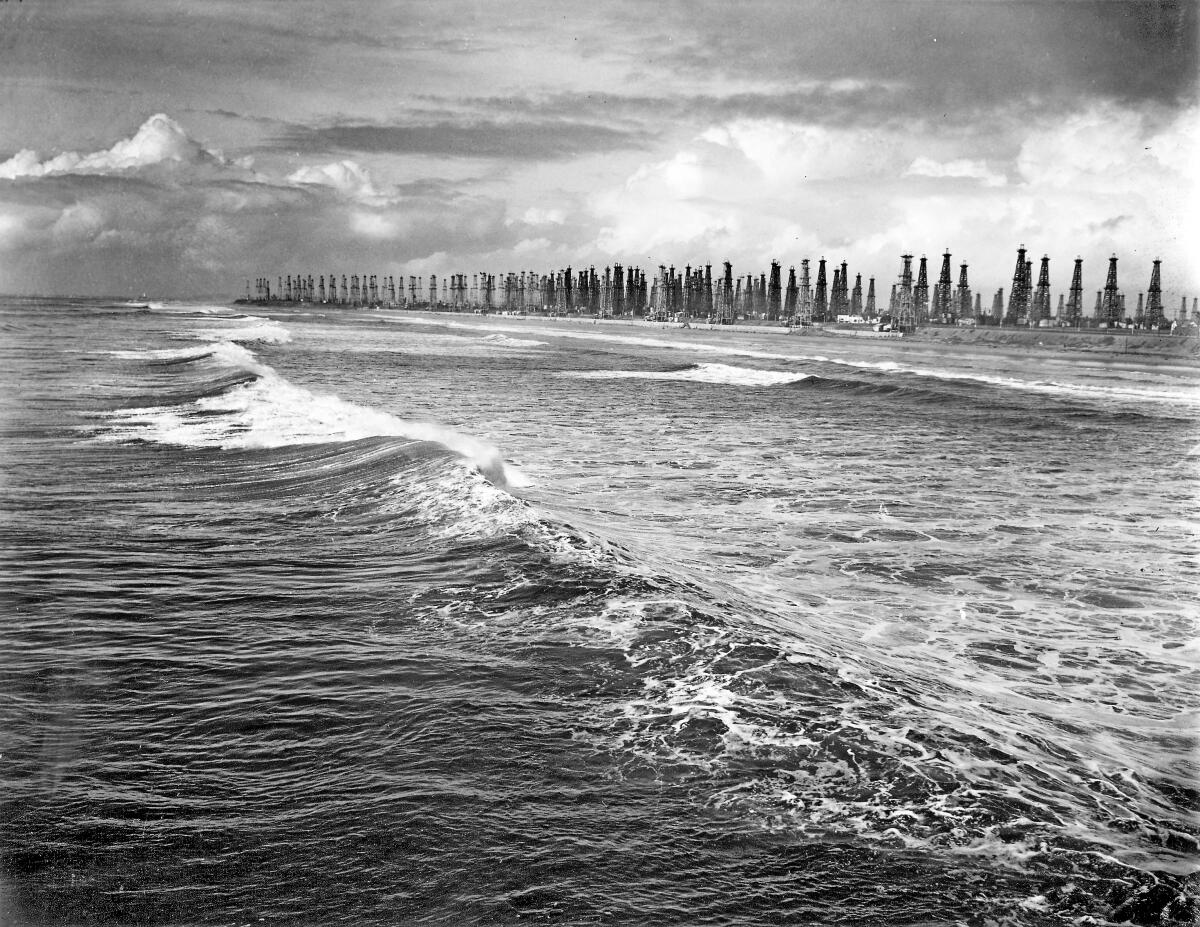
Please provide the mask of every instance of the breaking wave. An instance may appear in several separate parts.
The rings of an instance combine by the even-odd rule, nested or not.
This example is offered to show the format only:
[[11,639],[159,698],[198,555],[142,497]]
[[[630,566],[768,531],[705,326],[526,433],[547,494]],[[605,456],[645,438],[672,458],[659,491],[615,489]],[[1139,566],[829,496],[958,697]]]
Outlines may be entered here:
[[661,371],[629,371],[605,370],[564,372],[562,376],[586,379],[636,379],[692,382],[725,385],[760,387],[801,382],[815,378],[810,374],[739,367],[717,363],[697,363],[673,370]]

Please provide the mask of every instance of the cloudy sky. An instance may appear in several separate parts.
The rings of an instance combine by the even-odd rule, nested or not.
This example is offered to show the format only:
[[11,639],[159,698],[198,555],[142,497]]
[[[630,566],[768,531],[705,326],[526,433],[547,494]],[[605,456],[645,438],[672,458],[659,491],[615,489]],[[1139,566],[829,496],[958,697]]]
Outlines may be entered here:
[[239,296],[248,277],[294,273],[466,273],[626,263],[646,266],[731,261],[738,274],[825,256],[890,286],[903,251],[928,254],[935,274],[944,248],[970,264],[971,283],[986,296],[1010,280],[1017,244],[1050,256],[1054,289],[1066,289],[1074,256],[1085,258],[1085,290],[1101,288],[1109,254],[1118,253],[1124,291],[1145,290],[1153,257],[1161,257],[1167,295],[1200,295],[1196,154],[1199,148],[1197,5],[1193,0],[784,0],[776,2],[446,2],[263,0],[6,0],[0,4],[0,292],[139,293],[174,296]]

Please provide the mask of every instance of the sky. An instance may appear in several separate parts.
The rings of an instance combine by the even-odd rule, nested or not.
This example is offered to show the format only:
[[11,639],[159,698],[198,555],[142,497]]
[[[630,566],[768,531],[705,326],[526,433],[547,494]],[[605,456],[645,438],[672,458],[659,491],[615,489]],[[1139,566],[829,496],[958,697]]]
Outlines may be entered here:
[[1200,296],[1198,4],[1191,0],[820,0],[605,2],[210,0],[6,0],[0,4],[0,292],[227,298],[244,294],[246,280],[292,274],[469,274],[625,264],[652,268],[732,261],[735,275],[825,258],[890,288],[905,252],[928,255],[933,284],[947,249],[985,300],[1011,282],[1018,244],[1050,259],[1052,290],[1066,290],[1076,255],[1084,259],[1084,292],[1101,289],[1113,253],[1127,299],[1148,287],[1152,259],[1161,258],[1165,297]]

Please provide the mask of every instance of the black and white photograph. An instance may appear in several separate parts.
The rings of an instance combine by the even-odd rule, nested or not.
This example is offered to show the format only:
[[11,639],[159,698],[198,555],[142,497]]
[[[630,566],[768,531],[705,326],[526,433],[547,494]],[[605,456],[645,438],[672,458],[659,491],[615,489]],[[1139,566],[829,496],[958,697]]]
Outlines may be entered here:
[[1192,0],[0,0],[0,927],[511,927],[526,924],[610,927],[1195,927],[1200,912],[1200,4]]

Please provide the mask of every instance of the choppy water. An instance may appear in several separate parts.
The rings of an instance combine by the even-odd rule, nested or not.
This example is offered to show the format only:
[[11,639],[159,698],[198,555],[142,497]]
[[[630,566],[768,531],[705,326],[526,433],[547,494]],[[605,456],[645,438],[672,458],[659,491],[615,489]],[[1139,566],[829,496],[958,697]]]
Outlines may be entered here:
[[1194,371],[1097,358],[940,353],[910,345],[358,312],[241,313],[227,307],[171,305],[140,312],[88,302],[10,301],[2,306],[3,610],[0,658],[0,919],[6,924],[708,924],[821,923],[932,924],[1189,923],[1197,916],[1200,567],[1197,562],[1200,396]]

